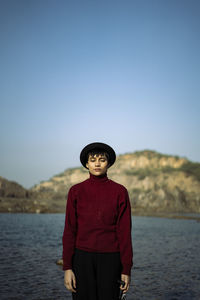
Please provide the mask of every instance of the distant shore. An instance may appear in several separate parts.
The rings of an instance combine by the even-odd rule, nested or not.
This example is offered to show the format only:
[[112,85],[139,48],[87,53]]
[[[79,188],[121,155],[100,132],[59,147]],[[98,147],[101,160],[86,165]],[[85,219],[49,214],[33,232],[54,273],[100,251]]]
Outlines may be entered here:
[[[145,217],[152,217],[165,218],[176,219],[195,220],[199,222],[200,222],[200,213],[192,212],[163,212],[143,211],[135,209],[132,209],[132,216]],[[55,210],[51,209],[46,208],[48,207],[42,208],[41,207],[38,209],[34,208],[32,209],[29,207],[30,210],[24,210],[19,208],[18,206],[16,210],[5,208],[5,206],[2,210],[0,206],[0,208],[0,213],[19,214],[23,213],[26,214],[63,214],[66,212],[59,209]]]
[[132,211],[132,215],[134,216],[151,217],[169,218],[174,219],[180,219],[191,220],[195,220],[199,222],[200,222],[200,213],[195,213],[187,212],[189,213],[181,212],[146,212],[136,211]]

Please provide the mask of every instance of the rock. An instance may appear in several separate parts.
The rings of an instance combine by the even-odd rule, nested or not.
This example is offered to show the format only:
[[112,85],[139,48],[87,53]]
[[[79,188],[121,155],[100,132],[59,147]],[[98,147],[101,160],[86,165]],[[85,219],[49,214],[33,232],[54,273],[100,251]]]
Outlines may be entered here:
[[56,262],[57,265],[63,265],[63,259],[58,259]]
[[[161,154],[154,151],[144,150],[145,151],[135,152],[117,156],[116,162],[108,171],[108,177],[113,180],[122,184],[128,189],[133,213],[142,214],[146,213],[171,212],[193,212],[200,213],[200,163],[193,163],[183,158]],[[34,186],[30,190],[26,190],[16,183],[12,183],[0,177],[0,212],[30,212],[37,213],[58,212],[65,213],[67,192],[71,186],[88,178],[88,171],[82,167],[77,168],[70,168],[46,181]]]
[[30,192],[17,183],[12,181],[10,181],[0,176],[0,197],[18,198],[28,198]]

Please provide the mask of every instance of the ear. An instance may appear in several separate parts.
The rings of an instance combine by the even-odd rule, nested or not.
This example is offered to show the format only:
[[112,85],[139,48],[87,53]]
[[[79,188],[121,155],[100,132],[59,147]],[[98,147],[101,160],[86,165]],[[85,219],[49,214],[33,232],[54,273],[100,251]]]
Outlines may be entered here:
[[86,163],[86,167],[88,168],[88,163]]

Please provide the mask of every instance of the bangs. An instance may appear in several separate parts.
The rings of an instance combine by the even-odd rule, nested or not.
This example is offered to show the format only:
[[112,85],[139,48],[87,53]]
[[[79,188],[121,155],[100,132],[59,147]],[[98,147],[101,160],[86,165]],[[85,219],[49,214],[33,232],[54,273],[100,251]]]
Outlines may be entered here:
[[101,150],[103,149],[95,149],[93,150],[89,152],[88,151],[87,158],[88,161],[89,157],[89,156],[93,156],[92,157],[96,155],[97,156],[106,156],[106,157],[109,163],[109,158],[110,158],[108,153],[104,151]]

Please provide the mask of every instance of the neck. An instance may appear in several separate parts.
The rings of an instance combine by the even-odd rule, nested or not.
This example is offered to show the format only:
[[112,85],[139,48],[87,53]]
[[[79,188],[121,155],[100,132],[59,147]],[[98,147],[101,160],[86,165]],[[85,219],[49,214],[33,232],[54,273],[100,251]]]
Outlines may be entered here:
[[96,176],[90,173],[88,174],[90,174],[90,178],[89,179],[94,182],[103,182],[108,181],[107,173],[104,174],[99,176]]

